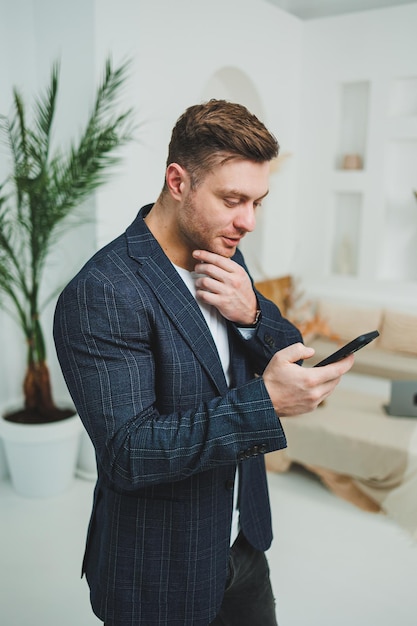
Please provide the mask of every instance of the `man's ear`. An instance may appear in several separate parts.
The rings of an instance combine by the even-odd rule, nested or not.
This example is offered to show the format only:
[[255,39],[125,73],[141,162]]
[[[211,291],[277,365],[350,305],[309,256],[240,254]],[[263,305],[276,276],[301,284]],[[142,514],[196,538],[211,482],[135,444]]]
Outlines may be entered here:
[[166,172],[166,183],[169,191],[171,195],[174,199],[179,201],[183,199],[185,190],[186,190],[189,178],[187,173],[185,169],[176,163],[172,163],[168,165]]

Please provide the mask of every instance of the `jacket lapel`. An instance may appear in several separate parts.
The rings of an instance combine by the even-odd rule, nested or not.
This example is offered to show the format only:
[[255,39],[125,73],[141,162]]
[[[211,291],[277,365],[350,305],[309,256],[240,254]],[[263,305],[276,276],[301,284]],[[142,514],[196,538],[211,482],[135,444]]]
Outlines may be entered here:
[[143,221],[143,209],[126,233],[129,255],[138,262],[138,274],[150,287],[166,313],[194,353],[201,365],[210,377],[220,393],[224,393],[227,389],[227,384],[216,346],[210,331],[199,307],[195,299]]

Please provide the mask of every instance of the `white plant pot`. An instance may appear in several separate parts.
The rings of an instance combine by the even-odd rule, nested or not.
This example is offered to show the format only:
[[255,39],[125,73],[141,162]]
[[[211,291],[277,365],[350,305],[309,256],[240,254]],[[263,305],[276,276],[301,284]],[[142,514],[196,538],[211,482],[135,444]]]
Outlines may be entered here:
[[59,494],[66,490],[73,482],[83,426],[77,414],[69,418],[49,424],[19,424],[0,419],[0,435],[3,441],[8,466],[12,483],[17,493],[26,497],[51,497]]
[[87,480],[95,481],[97,477],[97,472],[96,459],[94,447],[85,429],[84,428],[81,437],[78,458],[76,471],[76,475],[81,478]]
[[2,440],[0,437],[0,480],[3,480],[8,477],[8,469],[5,451],[4,449],[4,445]]

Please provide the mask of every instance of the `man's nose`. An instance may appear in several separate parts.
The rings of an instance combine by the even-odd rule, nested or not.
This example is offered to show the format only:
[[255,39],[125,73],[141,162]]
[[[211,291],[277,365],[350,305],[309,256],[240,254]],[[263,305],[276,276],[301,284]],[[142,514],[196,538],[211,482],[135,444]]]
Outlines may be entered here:
[[234,225],[237,229],[246,231],[247,232],[251,232],[255,229],[256,223],[255,209],[252,204],[248,203],[242,206],[241,210],[234,220]]

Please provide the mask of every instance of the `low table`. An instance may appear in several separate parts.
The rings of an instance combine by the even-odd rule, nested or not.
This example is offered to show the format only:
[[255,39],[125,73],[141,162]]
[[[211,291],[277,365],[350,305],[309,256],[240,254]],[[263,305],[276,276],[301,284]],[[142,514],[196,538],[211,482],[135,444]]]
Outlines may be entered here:
[[397,522],[417,539],[417,419],[387,416],[382,406],[388,399],[350,390],[339,388],[316,411],[301,416],[281,419],[288,440],[288,449],[267,455],[267,468],[272,471],[286,470],[292,462],[297,462],[319,475],[325,484],[340,496],[367,510],[382,511]]

